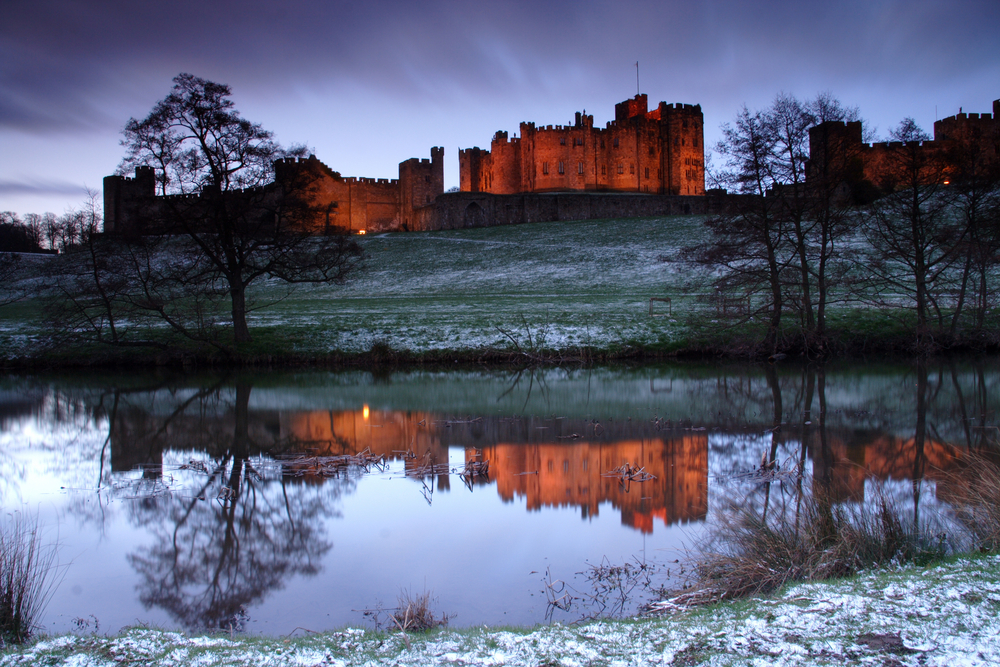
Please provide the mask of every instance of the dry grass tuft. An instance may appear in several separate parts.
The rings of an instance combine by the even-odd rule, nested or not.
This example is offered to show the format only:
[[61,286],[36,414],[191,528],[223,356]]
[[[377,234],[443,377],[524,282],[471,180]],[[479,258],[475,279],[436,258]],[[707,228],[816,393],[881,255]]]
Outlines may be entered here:
[[431,608],[431,593],[427,591],[413,595],[409,590],[402,590],[397,600],[397,607],[392,613],[391,618],[397,627],[402,631],[426,631],[441,626],[447,625],[449,619],[446,613],[437,618]]
[[965,457],[968,465],[952,476],[953,485],[957,489],[955,503],[959,520],[969,532],[974,548],[984,551],[1000,551],[1000,467],[995,456],[991,457],[979,454],[970,454]]
[[61,578],[56,563],[56,546],[42,544],[37,522],[35,518],[27,518],[18,511],[0,520],[0,645],[10,642],[19,643],[26,641],[37,627],[40,616]]
[[852,505],[835,504],[821,494],[803,496],[792,510],[763,515],[749,503],[733,503],[723,512],[699,551],[691,580],[671,597],[650,606],[651,610],[663,612],[696,605],[769,593],[791,581],[820,580],[851,575],[863,569],[886,565],[893,562],[920,562],[946,556],[947,544],[940,539],[924,535],[914,526],[908,525],[891,499],[881,492],[868,502]]

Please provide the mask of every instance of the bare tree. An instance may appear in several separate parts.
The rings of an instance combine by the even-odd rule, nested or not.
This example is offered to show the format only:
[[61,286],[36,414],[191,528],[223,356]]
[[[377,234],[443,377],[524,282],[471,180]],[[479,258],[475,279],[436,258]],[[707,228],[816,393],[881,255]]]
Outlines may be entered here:
[[[128,152],[120,167],[121,173],[140,164],[154,168],[161,195],[199,195],[184,197],[158,197],[142,213],[142,226],[131,231],[127,261],[133,268],[127,301],[130,306],[155,315],[182,335],[196,338],[220,294],[228,300],[233,341],[240,344],[251,339],[246,315],[255,305],[247,300],[249,287],[262,278],[276,278],[287,283],[341,283],[361,264],[361,247],[341,232],[319,237],[308,230],[318,212],[311,203],[317,175],[306,171],[275,183],[273,162],[290,154],[273,141],[272,133],[241,117],[233,106],[230,87],[183,73],[174,79],[174,88],[143,120],[130,119],[125,128],[123,144]],[[182,238],[138,241],[135,234],[175,234]],[[176,306],[183,302],[187,310],[182,319]],[[170,255],[155,254],[167,244]],[[292,149],[292,155],[305,149]]]
[[1000,134],[983,132],[980,126],[970,125],[961,129],[961,135],[945,138],[952,144],[947,153],[947,161],[951,168],[948,178],[953,203],[964,223],[966,234],[964,246],[961,250],[963,257],[957,300],[951,322],[950,333],[954,337],[957,333],[967,299],[973,301],[974,327],[978,332],[984,329],[989,296],[993,291],[990,284],[993,269],[1000,261]]
[[750,295],[766,295],[762,305],[744,310],[748,318],[764,316],[768,321],[764,346],[775,352],[784,312],[798,312],[805,349],[823,349],[826,332],[826,309],[830,296],[829,286],[837,240],[849,230],[852,218],[845,213],[850,202],[837,195],[837,188],[846,176],[840,168],[807,180],[807,165],[810,155],[810,128],[823,121],[857,120],[857,109],[845,108],[829,94],[818,95],[814,101],[802,102],[787,94],[779,94],[768,109],[752,112],[744,106],[733,125],[723,125],[723,139],[716,148],[726,164],[716,175],[716,184],[737,195],[729,198],[726,212],[707,221],[713,239],[696,253],[699,261],[721,272],[714,284],[721,297],[749,300]]
[[916,345],[923,350],[934,343],[930,320],[934,314],[939,325],[944,324],[939,300],[949,288],[949,273],[959,256],[968,232],[964,224],[953,215],[952,204],[944,184],[946,180],[946,160],[921,144],[931,139],[912,119],[907,118],[889,134],[895,144],[890,144],[876,167],[879,187],[884,194],[869,206],[866,213],[865,232],[872,249],[872,256],[866,265],[873,273],[872,289],[910,297],[916,319]]

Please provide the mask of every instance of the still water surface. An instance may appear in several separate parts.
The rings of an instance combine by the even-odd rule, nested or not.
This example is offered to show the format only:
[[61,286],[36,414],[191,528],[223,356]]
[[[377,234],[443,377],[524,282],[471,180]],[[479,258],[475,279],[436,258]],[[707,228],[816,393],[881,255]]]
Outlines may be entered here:
[[[660,366],[496,372],[329,373],[321,372],[215,376],[128,375],[75,377],[5,377],[0,383],[0,500],[5,514],[17,510],[37,515],[48,541],[57,541],[64,575],[43,619],[46,631],[115,631],[132,623],[179,629],[232,628],[272,635],[371,623],[362,610],[394,606],[401,591],[432,593],[435,609],[451,616],[451,625],[521,625],[611,611],[614,604],[587,602],[593,565],[650,564],[652,585],[669,583],[668,568],[696,543],[710,517],[728,502],[780,502],[781,492],[767,493],[744,476],[766,459],[826,483],[840,503],[863,502],[876,484],[894,494],[910,517],[947,515],[950,477],[965,452],[996,444],[999,376],[995,359],[898,366]],[[611,472],[625,464],[643,469],[648,481],[624,483]],[[578,598],[568,611],[550,606],[560,590]],[[625,611],[643,600],[638,587]]]

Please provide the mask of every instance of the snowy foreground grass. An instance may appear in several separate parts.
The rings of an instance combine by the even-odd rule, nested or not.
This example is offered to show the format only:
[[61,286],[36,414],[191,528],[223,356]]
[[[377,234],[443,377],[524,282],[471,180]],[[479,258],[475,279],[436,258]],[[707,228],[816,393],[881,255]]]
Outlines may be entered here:
[[524,630],[480,628],[461,631],[442,630],[424,634],[379,633],[357,629],[293,639],[215,636],[193,637],[178,633],[135,628],[113,638],[67,636],[42,640],[32,646],[0,653],[0,665],[296,665],[698,665],[949,665],[1000,665],[1000,555],[963,558],[935,565],[867,573],[847,580],[793,585],[776,596],[696,609],[658,619],[591,622],[576,626],[547,626]]

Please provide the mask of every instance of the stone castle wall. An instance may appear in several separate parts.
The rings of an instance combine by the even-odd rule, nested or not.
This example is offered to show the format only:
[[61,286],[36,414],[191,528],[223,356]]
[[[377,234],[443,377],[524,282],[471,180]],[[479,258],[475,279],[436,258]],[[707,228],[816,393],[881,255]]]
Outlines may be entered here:
[[536,127],[535,123],[520,123],[520,137],[509,138],[504,131],[495,133],[489,152],[476,147],[459,151],[460,189],[465,192],[480,192],[503,195],[526,193],[572,191],[601,191],[700,196],[704,194],[704,167],[703,116],[699,105],[672,105],[662,102],[652,111],[647,110],[647,95],[639,95],[616,105],[616,119],[602,128],[594,128],[592,115],[577,113],[573,125]]
[[861,122],[829,121],[810,128],[810,158],[807,164],[807,180],[822,180],[832,174],[839,178],[848,173],[855,180],[866,180],[880,187],[891,182],[899,165],[918,160],[922,163],[921,169],[926,172],[922,180],[947,183],[955,172],[956,151],[964,145],[975,145],[984,160],[997,160],[1000,155],[1000,99],[993,103],[993,113],[961,113],[934,122],[934,139],[917,143],[889,142],[865,143],[863,139]]

